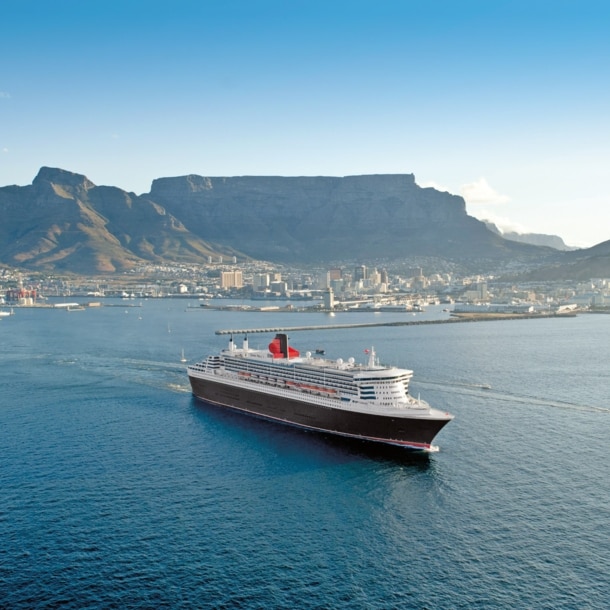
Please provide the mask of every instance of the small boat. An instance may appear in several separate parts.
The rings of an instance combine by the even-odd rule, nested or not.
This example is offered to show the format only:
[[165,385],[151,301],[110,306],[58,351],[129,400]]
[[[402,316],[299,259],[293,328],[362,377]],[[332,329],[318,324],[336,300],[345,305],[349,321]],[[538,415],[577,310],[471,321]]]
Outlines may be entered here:
[[182,349],[181,355],[180,362],[184,363],[188,361],[187,360],[184,353],[184,349]]
[[315,350],[315,353],[320,355],[324,355],[325,353],[325,349],[321,348],[319,348]]

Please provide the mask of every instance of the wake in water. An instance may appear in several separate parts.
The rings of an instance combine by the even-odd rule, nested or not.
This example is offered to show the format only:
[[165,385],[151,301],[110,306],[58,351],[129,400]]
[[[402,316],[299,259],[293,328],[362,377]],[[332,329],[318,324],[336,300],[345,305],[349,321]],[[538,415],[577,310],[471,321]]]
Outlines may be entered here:
[[440,391],[449,392],[453,394],[471,395],[475,395],[479,396],[484,393],[494,400],[521,404],[534,405],[585,412],[610,413],[610,408],[598,406],[577,404],[569,401],[565,401],[505,391],[496,391],[490,385],[482,383],[468,383],[460,382],[424,380],[418,379],[419,384],[430,386],[441,387]]

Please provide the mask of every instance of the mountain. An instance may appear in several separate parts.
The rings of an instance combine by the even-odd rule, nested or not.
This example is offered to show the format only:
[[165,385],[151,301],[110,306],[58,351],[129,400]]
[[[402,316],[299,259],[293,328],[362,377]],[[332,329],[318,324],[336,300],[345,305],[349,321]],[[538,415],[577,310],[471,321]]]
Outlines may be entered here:
[[42,167],[30,187],[11,186],[0,188],[0,260],[11,265],[44,270],[61,270],[87,274],[123,271],[143,262],[163,262],[169,260],[180,262],[200,261],[209,255],[236,254],[233,250],[226,248],[219,250],[187,230],[182,223],[157,203],[144,196],[138,196],[115,187],[97,186],[84,176],[59,169]]
[[209,241],[239,248],[253,257],[290,263],[354,259],[399,258],[411,256],[432,256],[457,260],[485,259],[502,260],[541,257],[541,250],[529,245],[510,242],[489,231],[483,223],[467,215],[464,200],[458,196],[417,185],[412,174],[335,177],[259,177],[249,176],[225,178],[192,175],[154,180],[149,197],[182,221],[189,230]]
[[555,235],[551,235],[535,233],[519,233],[512,231],[502,231],[491,221],[483,220],[488,229],[508,240],[535,245],[548,247],[562,251],[577,250],[577,248],[566,245],[562,238]]
[[111,186],[96,186],[85,176],[56,168],[42,167],[31,185],[0,187],[0,260],[5,264],[43,270],[62,270],[85,274],[108,273],[126,270],[144,262],[203,263],[210,256],[236,256],[242,261],[249,258],[285,263],[327,263],[349,260],[405,260],[411,257],[428,257],[455,262],[471,269],[517,267],[557,263],[562,254],[553,249],[510,241],[489,230],[484,223],[468,215],[462,197],[416,185],[413,174],[371,175],[341,177],[205,177],[194,175],[154,179],[150,193],[139,195]]
[[610,240],[586,249],[581,249],[564,253],[562,257],[553,264],[541,266],[524,274],[518,279],[532,281],[573,280],[586,282],[593,278],[610,278]]

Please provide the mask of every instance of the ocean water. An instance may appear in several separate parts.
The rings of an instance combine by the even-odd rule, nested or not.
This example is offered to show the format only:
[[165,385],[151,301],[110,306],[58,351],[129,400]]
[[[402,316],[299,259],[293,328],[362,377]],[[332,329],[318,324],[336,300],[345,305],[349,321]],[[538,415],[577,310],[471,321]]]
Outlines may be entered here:
[[[412,392],[456,416],[436,439],[440,452],[428,455],[372,450],[364,445],[279,426],[198,403],[191,396],[180,352],[191,362],[224,346],[227,338],[213,334],[218,329],[402,320],[406,314],[317,314],[202,311],[187,308],[185,300],[149,300],[83,311],[21,309],[0,323],[0,608],[361,608],[365,609],[512,608],[608,608],[610,595],[610,316],[585,314],[572,318],[403,327],[383,327],[290,332],[292,345],[304,351],[324,347],[329,357],[365,359],[364,349],[374,346],[382,361],[415,370]],[[250,334],[250,346],[264,346],[271,336]],[[438,308],[431,308],[419,318],[447,316]]]

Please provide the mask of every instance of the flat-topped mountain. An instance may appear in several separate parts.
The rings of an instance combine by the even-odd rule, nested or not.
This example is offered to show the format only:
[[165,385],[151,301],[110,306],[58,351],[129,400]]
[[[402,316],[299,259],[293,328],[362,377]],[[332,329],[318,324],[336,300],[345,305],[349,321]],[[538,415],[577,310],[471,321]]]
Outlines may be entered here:
[[345,260],[400,260],[415,256],[425,256],[474,265],[525,262],[556,262],[557,250],[506,240],[466,213],[465,202],[461,197],[417,185],[412,174],[335,177],[205,177],[194,175],[155,179],[149,194],[137,195],[112,186],[96,186],[86,176],[43,166],[30,186],[7,186],[0,189],[0,262],[34,269],[61,270],[87,274],[121,271],[145,262],[206,262],[209,256],[235,256],[241,261],[250,257],[283,263],[322,263]]
[[209,241],[236,247],[253,257],[286,262],[306,262],[360,258],[400,258],[415,255],[424,255],[455,259],[518,257],[532,255],[535,250],[530,246],[508,242],[487,229],[483,223],[467,215],[464,200],[458,196],[417,185],[412,174],[335,177],[205,177],[192,175],[154,180],[149,197],[183,222],[188,229]]

